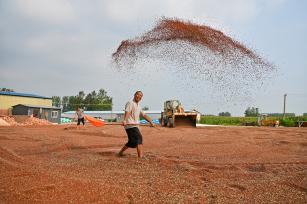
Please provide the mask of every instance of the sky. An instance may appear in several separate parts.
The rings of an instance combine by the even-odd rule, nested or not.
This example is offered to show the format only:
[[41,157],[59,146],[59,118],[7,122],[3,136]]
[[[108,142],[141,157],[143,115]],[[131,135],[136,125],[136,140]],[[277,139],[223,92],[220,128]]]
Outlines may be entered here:
[[[86,93],[103,88],[113,99],[113,110],[122,110],[126,102],[131,99],[136,90],[142,90],[144,94],[142,105],[152,110],[163,110],[163,101],[171,99],[177,99],[181,101],[185,109],[195,109],[205,114],[216,114],[227,111],[236,116],[242,116],[247,107],[258,107],[261,113],[271,113],[282,112],[284,95],[287,94],[286,103],[286,111],[300,115],[307,112],[307,92],[306,88],[307,64],[307,0],[191,0],[187,1],[171,0],[94,0],[90,1],[80,0],[0,0],[0,87],[11,88],[17,92],[38,94],[45,96],[66,96],[77,95],[80,90]],[[247,101],[236,101],[220,102],[212,97],[210,87],[204,82],[203,89],[186,88],[170,72],[153,72],[149,66],[166,66],[154,61],[154,65],[147,65],[134,74],[122,72],[112,67],[112,55],[116,50],[122,40],[130,39],[139,36],[153,28],[156,23],[161,17],[177,18],[203,25],[207,25],[219,30],[257,52],[259,55],[275,65],[278,71],[260,90],[251,90],[254,99]]]

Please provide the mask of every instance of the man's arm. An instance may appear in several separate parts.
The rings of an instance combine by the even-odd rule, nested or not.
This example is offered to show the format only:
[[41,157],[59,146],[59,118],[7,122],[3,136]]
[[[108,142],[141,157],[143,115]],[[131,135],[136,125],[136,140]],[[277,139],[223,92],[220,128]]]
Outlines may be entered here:
[[152,121],[150,117],[145,114],[142,115],[145,120],[149,122],[152,127],[154,127],[154,123]]
[[130,112],[126,111],[125,111],[123,123],[123,125],[124,127],[127,123],[128,117],[130,116]]
[[77,112],[76,111],[73,118],[73,119],[75,122],[78,118]]
[[124,116],[123,122],[123,126],[127,125],[128,118],[129,118],[131,114],[132,106],[131,102],[130,101],[126,103],[124,111],[125,111]]

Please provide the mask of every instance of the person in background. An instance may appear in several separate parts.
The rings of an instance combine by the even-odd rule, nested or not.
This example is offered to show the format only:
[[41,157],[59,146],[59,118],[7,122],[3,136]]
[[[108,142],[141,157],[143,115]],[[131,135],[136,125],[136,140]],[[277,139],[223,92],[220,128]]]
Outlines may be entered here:
[[81,123],[82,121],[83,127],[85,125],[84,116],[83,110],[78,107],[76,110],[76,114],[75,112],[77,120],[77,125],[78,127]]
[[118,154],[119,156],[123,156],[124,151],[128,149],[129,148],[136,148],[137,150],[137,154],[138,158],[142,158],[143,156],[143,152],[142,148],[143,140],[142,135],[139,129],[139,121],[140,115],[146,120],[149,122],[151,127],[155,127],[150,117],[145,114],[142,109],[140,105],[140,102],[144,94],[140,91],[136,91],[134,95],[134,96],[133,100],[126,103],[125,108],[125,113],[123,122],[122,126],[123,124],[124,127],[128,137],[128,141],[122,148]]

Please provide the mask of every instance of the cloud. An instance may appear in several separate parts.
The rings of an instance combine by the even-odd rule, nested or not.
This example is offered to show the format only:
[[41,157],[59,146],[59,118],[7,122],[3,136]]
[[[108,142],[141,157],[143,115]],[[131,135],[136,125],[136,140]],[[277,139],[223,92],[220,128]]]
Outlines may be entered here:
[[241,23],[246,23],[255,18],[265,9],[273,9],[278,6],[283,4],[286,0],[214,0],[191,0],[187,1],[169,0],[157,0],[153,1],[135,0],[124,1],[122,0],[107,0],[85,1],[53,0],[11,0],[1,4],[9,5],[17,14],[27,18],[43,21],[49,23],[62,24],[69,23],[74,21],[81,20],[79,15],[84,15],[81,17],[96,15],[96,17],[100,17],[102,21],[110,21],[124,26],[134,24],[138,22],[147,22],[162,16],[171,17],[175,17],[203,22],[206,19],[214,19],[221,22],[235,21]]
[[168,0],[145,1],[141,0],[132,0],[128,1],[116,0],[71,1],[67,0],[12,0],[1,2],[0,11],[0,24],[1,28],[0,51],[7,55],[12,54],[11,58],[5,60],[17,60],[19,56],[38,55],[42,58],[52,59],[59,62],[76,61],[90,58],[91,60],[100,62],[100,59],[93,59],[94,56],[100,57],[101,53],[105,54],[109,57],[121,40],[139,35],[145,31],[151,29],[156,20],[162,16],[171,17],[177,17],[193,21],[197,23],[205,23],[219,29],[223,30],[228,21],[236,21],[245,23],[254,18],[264,9],[272,9],[286,1],[284,0],[218,0],[214,1],[208,0],[192,0],[188,1]]
[[74,21],[76,17],[73,5],[67,0],[25,0],[27,1],[21,0],[12,0],[14,1],[10,1],[10,4],[15,10],[19,15],[40,21],[44,21],[48,23],[62,24]]
[[103,11],[106,17],[116,23],[120,23],[124,24],[128,23],[132,23],[136,21],[143,21],[162,16],[171,17],[176,17],[198,21],[206,19],[214,19],[223,22],[235,21],[241,23],[246,23],[255,18],[265,9],[271,9],[285,2],[287,0],[231,0],[233,1],[225,0],[198,0],[188,1],[166,0],[147,1],[139,0],[124,1],[118,0],[113,0],[111,1],[104,1],[101,5]]

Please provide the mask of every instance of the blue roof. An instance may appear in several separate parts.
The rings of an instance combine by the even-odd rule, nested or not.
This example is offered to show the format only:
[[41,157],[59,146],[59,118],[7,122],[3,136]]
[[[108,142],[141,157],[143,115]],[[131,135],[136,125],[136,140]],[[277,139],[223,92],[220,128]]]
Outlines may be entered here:
[[6,92],[0,91],[0,95],[16,96],[25,97],[39,98],[46,99],[52,99],[51,97],[47,97],[34,94],[23,93],[13,92]]

